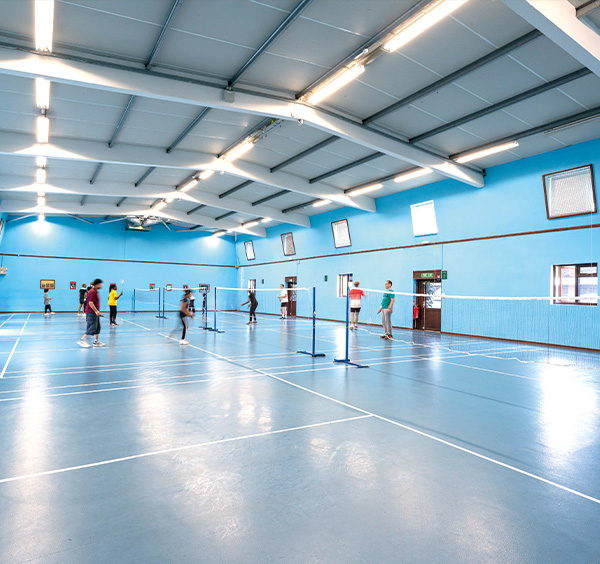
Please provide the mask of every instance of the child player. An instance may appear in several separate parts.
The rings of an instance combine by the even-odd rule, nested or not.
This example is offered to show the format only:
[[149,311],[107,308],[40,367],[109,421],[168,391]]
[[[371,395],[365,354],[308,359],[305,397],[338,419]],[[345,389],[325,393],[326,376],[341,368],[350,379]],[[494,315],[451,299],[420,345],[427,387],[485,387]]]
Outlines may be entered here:
[[358,327],[358,319],[361,308],[361,298],[365,296],[364,291],[358,288],[360,283],[356,280],[354,283],[354,288],[349,290],[350,306],[351,310],[350,330],[357,329]]

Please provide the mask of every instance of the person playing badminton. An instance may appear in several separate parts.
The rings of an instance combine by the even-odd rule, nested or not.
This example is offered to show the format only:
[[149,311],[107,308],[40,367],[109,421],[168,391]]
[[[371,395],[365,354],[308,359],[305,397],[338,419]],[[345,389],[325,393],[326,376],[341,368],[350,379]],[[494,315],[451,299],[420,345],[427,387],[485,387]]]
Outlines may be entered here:
[[281,288],[280,294],[278,298],[280,301],[281,317],[282,320],[287,319],[288,305],[288,292],[285,288],[284,284],[280,284],[280,290]]
[[185,339],[187,331],[187,318],[193,318],[194,314],[190,311],[189,307],[191,291],[188,289],[185,291],[180,303],[180,310],[179,314],[183,327],[182,333],[182,337],[180,341],[180,345],[187,345],[190,343]]
[[256,315],[256,311],[258,304],[256,297],[256,293],[250,289],[248,292],[248,300],[242,304],[241,303],[242,307],[250,303],[250,311],[249,309],[250,318],[247,324],[248,325],[255,323],[257,323]]
[[377,311],[382,313],[382,322],[384,333],[381,338],[388,340],[392,340],[392,329],[391,316],[395,299],[395,295],[392,290],[392,282],[388,279],[385,283],[386,293],[383,294],[381,307]]
[[361,308],[361,298],[365,296],[365,294],[362,289],[359,289],[360,282],[356,281],[354,283],[354,288],[349,290],[351,318],[349,330],[358,329],[358,319]]
[[117,300],[124,295],[122,291],[119,295],[117,292],[117,286],[115,283],[111,283],[109,287],[109,294],[108,301],[110,313],[110,317],[109,318],[110,322],[110,326],[114,327],[118,326],[116,321],[117,313]]

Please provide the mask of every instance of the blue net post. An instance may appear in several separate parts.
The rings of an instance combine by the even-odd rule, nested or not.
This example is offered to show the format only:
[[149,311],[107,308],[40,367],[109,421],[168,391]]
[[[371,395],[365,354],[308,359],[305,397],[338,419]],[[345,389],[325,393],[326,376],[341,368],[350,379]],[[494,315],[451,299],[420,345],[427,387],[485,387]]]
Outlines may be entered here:
[[215,285],[214,292],[214,317],[213,326],[212,328],[208,328],[209,331],[218,333],[222,333],[225,331],[219,330],[217,328],[217,288]]
[[356,363],[350,361],[349,354],[349,338],[350,304],[350,293],[349,288],[346,288],[346,310],[345,333],[345,357],[342,359],[334,359],[334,363],[341,363],[359,368],[366,368],[369,366]]
[[305,354],[310,356],[314,358],[317,357],[326,357],[325,353],[316,353],[316,287],[313,287],[312,296],[312,351],[296,351],[300,354]]
[[136,311],[135,309],[136,305],[136,290],[134,287],[133,296],[133,306],[132,311],[135,315]]
[[[165,299],[164,295],[165,289],[163,288],[159,288],[158,291],[158,313],[157,318],[166,319],[165,315],[164,314],[164,305]],[[162,302],[161,299],[161,295],[162,297]]]

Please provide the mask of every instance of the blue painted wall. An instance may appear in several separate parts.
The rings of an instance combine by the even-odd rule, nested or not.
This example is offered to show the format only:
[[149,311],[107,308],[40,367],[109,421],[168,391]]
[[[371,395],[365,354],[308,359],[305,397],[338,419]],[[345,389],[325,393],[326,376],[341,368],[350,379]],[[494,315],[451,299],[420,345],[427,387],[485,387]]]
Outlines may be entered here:
[[[245,286],[250,278],[258,279],[258,287],[277,287],[285,276],[297,276],[299,286],[317,286],[318,317],[341,320],[345,315],[343,301],[336,297],[337,274],[353,273],[363,287],[381,289],[386,278],[393,279],[395,291],[414,292],[413,270],[447,269],[449,278],[443,282],[443,293],[450,295],[508,296],[549,296],[551,289],[551,268],[554,264],[598,262],[600,251],[600,229],[587,229],[437,245],[431,243],[600,223],[598,214],[549,220],[546,216],[542,174],[592,163],[596,171],[600,163],[600,139],[488,169],[485,188],[476,189],[451,180],[377,199],[377,214],[345,208],[311,218],[312,228],[278,226],[268,229],[267,239],[253,239],[257,261],[247,262],[242,239],[236,245],[240,285]],[[509,338],[595,348],[600,347],[600,307],[552,305],[547,302],[470,302],[468,306],[456,300],[445,300],[442,316],[442,331]],[[413,237],[409,205],[433,199],[435,204],[439,234],[422,237]],[[340,219],[348,219],[353,247],[335,250],[330,223]],[[399,299],[393,317],[394,326],[412,326],[412,299]],[[292,230],[297,254],[284,264],[262,265],[258,263],[284,259],[280,235]],[[348,255],[343,253],[418,244],[413,248]],[[336,256],[299,261],[300,258],[331,254]]]
[[[35,219],[12,222],[7,225],[0,249],[1,265],[7,267],[7,275],[0,277],[0,311],[44,311],[39,279],[55,279],[57,289],[51,292],[53,309],[60,311],[75,311],[78,306],[78,292],[69,288],[70,281],[77,281],[77,287],[98,277],[105,281],[102,298],[104,307],[108,294],[108,282],[125,280],[125,293],[119,302],[120,310],[131,310],[134,288],[148,288],[151,282],[160,287],[171,283],[175,288],[187,284],[192,288],[201,283],[216,285],[231,285],[236,283],[235,254],[234,240],[230,237],[216,238],[200,232],[175,233],[156,225],[150,232],[125,231],[123,224],[90,225],[70,218],[49,217],[43,223]],[[197,266],[170,264],[156,264],[158,262],[207,264],[216,266]],[[38,256],[71,257],[67,259],[42,258]],[[39,257],[6,256],[8,254],[34,255]],[[130,262],[126,261],[152,261],[148,263]],[[93,259],[112,259],[106,262]]]

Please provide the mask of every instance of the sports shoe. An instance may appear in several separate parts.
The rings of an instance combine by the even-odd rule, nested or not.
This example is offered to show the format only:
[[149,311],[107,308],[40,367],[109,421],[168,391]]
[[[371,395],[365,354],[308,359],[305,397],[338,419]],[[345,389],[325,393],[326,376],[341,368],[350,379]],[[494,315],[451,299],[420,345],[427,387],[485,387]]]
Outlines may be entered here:
[[256,324],[257,322],[256,318],[255,320],[252,321],[253,324]]
[[83,348],[90,348],[91,346],[88,342],[81,339],[77,341],[77,344]]
[[380,335],[380,338],[385,339],[387,338],[387,336],[385,333],[384,335]]
[[94,341],[93,346],[96,347],[104,347],[105,345],[106,344],[99,341]]
[[51,315],[54,315],[56,313],[53,311],[52,310]]
[[48,316],[49,316],[49,313],[46,313],[43,315]]
[[183,339],[181,340],[180,341],[180,345],[189,345],[189,342],[187,340]]
[[253,321],[249,321],[248,323],[247,321],[247,325],[249,325],[253,324]]
[[119,326],[119,324],[115,322],[112,324],[115,326]]

